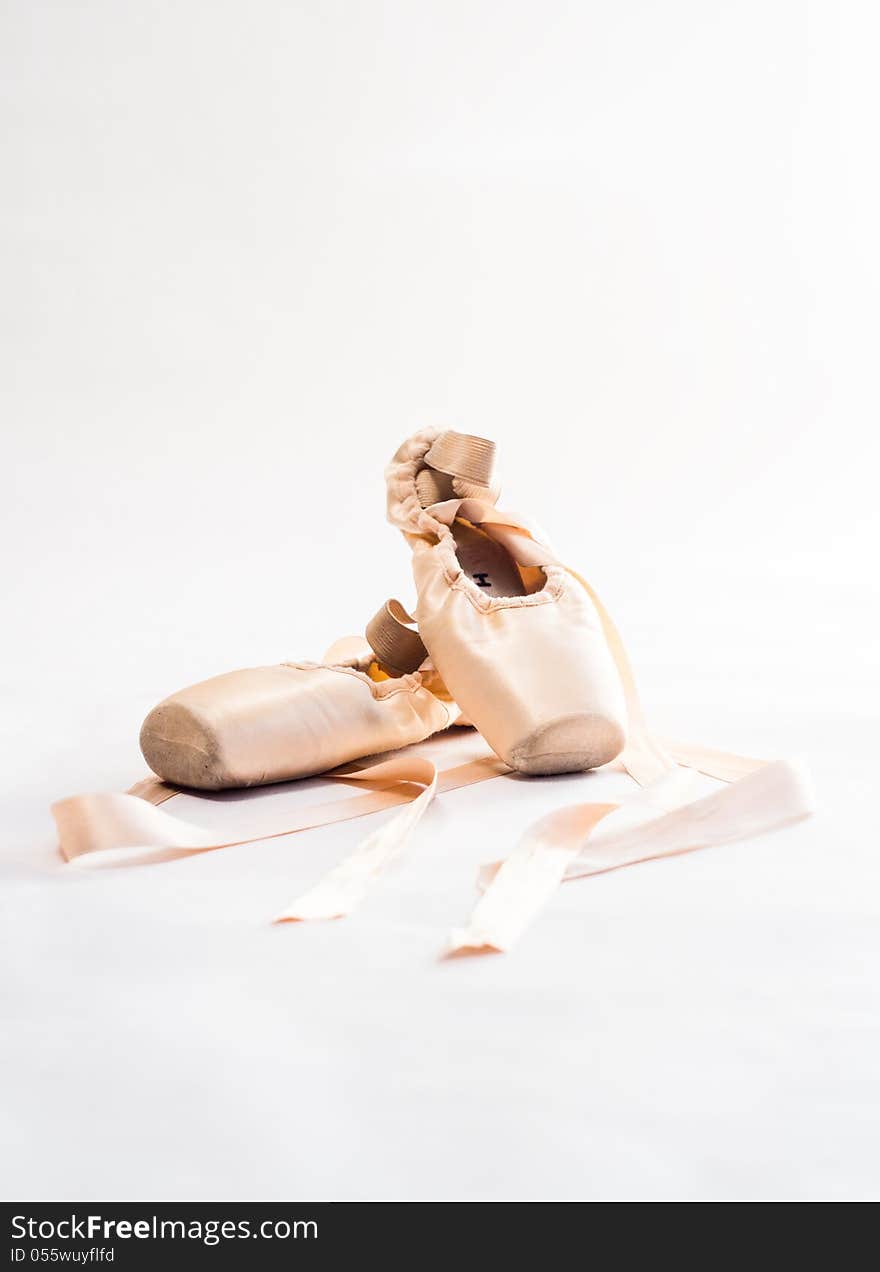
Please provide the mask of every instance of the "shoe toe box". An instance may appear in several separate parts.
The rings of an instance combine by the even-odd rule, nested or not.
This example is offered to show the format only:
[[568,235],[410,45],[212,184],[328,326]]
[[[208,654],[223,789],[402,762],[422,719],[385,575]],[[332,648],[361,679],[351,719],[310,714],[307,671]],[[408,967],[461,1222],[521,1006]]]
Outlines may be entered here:
[[544,775],[584,771],[602,766],[615,758],[624,747],[625,735],[618,719],[597,713],[581,712],[572,714],[542,725],[518,741],[504,758],[517,771],[532,775]]

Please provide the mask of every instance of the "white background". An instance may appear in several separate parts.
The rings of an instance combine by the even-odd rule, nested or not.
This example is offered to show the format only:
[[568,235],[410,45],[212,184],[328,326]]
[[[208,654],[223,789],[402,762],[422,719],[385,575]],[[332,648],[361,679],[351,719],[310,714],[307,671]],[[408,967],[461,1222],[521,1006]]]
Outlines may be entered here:
[[[557,0],[80,3],[6,0],[0,21],[3,642],[3,1062],[2,1195],[17,1198],[870,1197],[879,1192],[880,1066],[877,825],[872,794],[878,718],[878,237],[876,10],[869,3],[562,3]],[[406,859],[357,916],[339,924],[269,928],[267,918],[359,840],[357,823],[160,867],[72,877],[57,856],[48,803],[78,790],[123,788],[143,772],[136,736],[146,710],[174,688],[231,667],[319,655],[333,637],[356,630],[388,594],[411,600],[406,545],[384,522],[383,464],[404,436],[428,424],[490,435],[500,443],[506,505],[539,519],[564,557],[592,579],[622,626],[656,728],[697,742],[810,760],[822,809],[810,824],[755,842],[564,886],[533,931],[506,957],[439,962],[446,934],[471,908],[477,863],[507,853],[528,820],[565,800],[627,793],[619,776],[493,783],[444,797],[427,817]],[[305,792],[283,788],[221,805],[179,801],[178,812],[212,824],[277,825]]]

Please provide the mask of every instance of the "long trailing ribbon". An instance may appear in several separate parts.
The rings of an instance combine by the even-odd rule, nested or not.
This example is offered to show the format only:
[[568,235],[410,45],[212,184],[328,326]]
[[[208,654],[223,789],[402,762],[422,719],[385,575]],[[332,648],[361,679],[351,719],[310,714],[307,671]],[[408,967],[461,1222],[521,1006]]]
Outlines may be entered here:
[[584,839],[599,822],[613,812],[617,805],[596,803],[573,806],[553,811],[530,827],[517,849],[503,863],[498,863],[490,884],[475,907],[466,928],[453,931],[450,943],[450,953],[488,949],[503,951],[509,948],[560,883],[570,862],[579,852]]
[[482,867],[477,882],[484,890],[465,927],[452,931],[449,948],[452,953],[508,950],[563,881],[603,873],[631,865],[729,843],[795,823],[813,812],[814,802],[808,775],[803,767],[782,760],[768,765],[703,798],[687,803],[692,786],[673,773],[658,779],[625,805],[586,804],[555,811],[532,827],[509,859]]
[[[693,796],[697,778],[694,771],[678,768],[640,790],[624,804],[595,806],[606,810],[599,824],[588,823],[568,852],[563,871],[557,876],[557,883],[566,877],[585,849],[588,835],[590,846],[606,843],[609,833],[615,835],[623,830],[641,827],[647,822],[690,801]],[[500,860],[484,864],[479,871],[476,883],[480,891],[485,892],[506,862]],[[545,835],[554,828],[546,819]],[[573,805],[574,809],[591,808],[595,805]],[[576,821],[571,824],[574,831],[578,829]],[[570,807],[562,812],[572,811]]]
[[341,781],[378,785],[375,791],[306,808],[282,830],[260,832],[230,839],[218,839],[216,833],[174,816],[157,806],[180,792],[156,779],[146,779],[127,793],[106,793],[71,797],[52,805],[61,851],[66,861],[81,868],[153,864],[212,850],[277,838],[359,817],[403,804],[402,812],[373,834],[348,858],[277,918],[282,919],[334,917],[350,913],[369,891],[371,885],[398,854],[437,792],[457,789],[509,772],[495,755],[487,755],[440,772],[432,762],[415,756],[401,756],[364,768],[349,766],[327,775]]
[[422,793],[385,826],[372,833],[357,849],[323,877],[316,885],[301,896],[276,917],[276,922],[339,918],[351,913],[365,896],[376,879],[401,852],[410,834],[420,820],[436,793],[439,775],[434,764],[426,760],[408,760],[409,781],[420,779],[424,787]]

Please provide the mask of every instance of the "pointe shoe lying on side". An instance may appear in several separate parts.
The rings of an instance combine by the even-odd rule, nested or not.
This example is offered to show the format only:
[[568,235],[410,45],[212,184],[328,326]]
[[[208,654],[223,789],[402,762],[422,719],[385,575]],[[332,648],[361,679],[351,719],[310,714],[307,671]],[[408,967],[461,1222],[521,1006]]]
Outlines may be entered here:
[[366,756],[414,744],[455,723],[461,713],[429,665],[420,671],[427,654],[404,609],[395,601],[389,601],[367,626],[367,640],[355,636],[335,642],[321,663],[295,662],[239,670],[217,676],[172,694],[149,713],[140,732],[141,751],[153,772],[170,784],[206,790],[248,787],[314,775]]
[[588,770],[614,760],[626,743],[627,712],[623,687],[596,608],[584,583],[561,563],[521,519],[498,511],[493,474],[494,443],[458,433],[424,430],[402,444],[386,470],[389,521],[402,531],[412,547],[419,631],[434,666],[463,712],[507,765],[528,774],[547,774]]

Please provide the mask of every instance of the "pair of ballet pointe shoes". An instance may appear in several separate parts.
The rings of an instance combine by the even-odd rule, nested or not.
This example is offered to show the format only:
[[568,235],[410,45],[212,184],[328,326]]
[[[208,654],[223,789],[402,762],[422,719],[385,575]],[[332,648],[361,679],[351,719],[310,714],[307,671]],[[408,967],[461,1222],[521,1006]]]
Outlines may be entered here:
[[597,607],[583,582],[557,561],[544,543],[523,521],[498,510],[494,443],[477,437],[425,429],[402,444],[386,470],[389,521],[402,531],[411,548],[417,598],[418,629],[398,601],[389,601],[368,624],[364,640],[349,637],[330,648],[321,663],[295,662],[231,672],[182,690],[156,706],[141,730],[141,749],[151,769],[167,783],[212,791],[282,781],[323,773],[361,757],[403,748],[461,721],[472,722],[507,767],[530,775],[589,770],[618,757],[626,741],[627,709],[624,690]]
[[[141,732],[142,751],[154,775],[126,793],[74,796],[53,806],[63,857],[87,866],[155,861],[276,837],[404,805],[313,886],[275,917],[279,920],[328,919],[351,913],[402,848],[436,793],[517,771],[535,775],[584,771],[614,762],[644,789],[624,805],[589,803],[561,808],[533,825],[505,862],[486,864],[479,878],[481,894],[465,927],[453,931],[448,953],[508,949],[562,881],[740,839],[799,820],[813,809],[809,783],[803,769],[660,740],[647,731],[625,649],[603,605],[586,581],[556,558],[540,534],[523,519],[499,510],[492,442],[451,432],[422,431],[401,445],[386,470],[389,519],[410,544],[417,597],[417,626],[397,601],[387,602],[367,625],[366,634],[337,641],[320,663],[294,662],[230,672],[173,694],[149,713]],[[220,791],[322,774],[366,788],[366,793],[308,807],[282,830],[218,841],[217,834],[168,814],[162,805],[180,789]],[[407,748],[446,728],[467,723],[476,727],[495,753],[443,771]],[[730,785],[695,799],[697,771]],[[388,757],[364,766],[356,761],[383,753]]]

